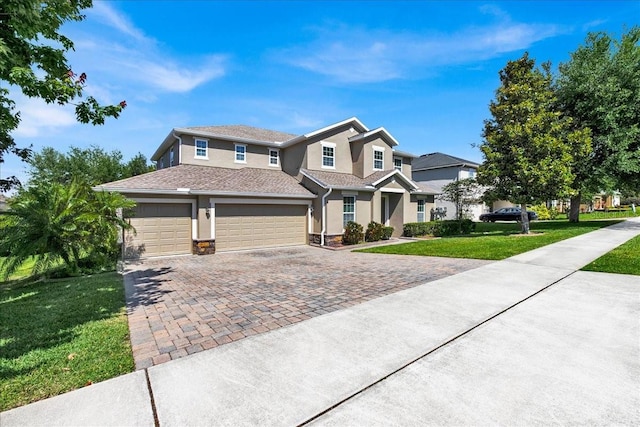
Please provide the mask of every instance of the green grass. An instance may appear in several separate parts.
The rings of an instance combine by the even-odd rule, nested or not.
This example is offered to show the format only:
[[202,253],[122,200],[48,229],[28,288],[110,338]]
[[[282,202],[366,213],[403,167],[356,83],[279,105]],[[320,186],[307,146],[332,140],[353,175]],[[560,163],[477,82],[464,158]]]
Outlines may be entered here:
[[44,282],[18,282],[0,283],[0,411],[22,405],[133,371],[134,365],[129,340],[122,278],[113,272],[100,275]]
[[625,274],[640,275],[640,236],[637,236],[624,244],[618,247],[587,265],[581,270]]
[[[15,280],[27,278],[31,275],[31,271],[35,263],[35,259],[31,258],[21,265],[9,278],[9,280]],[[4,261],[4,257],[0,257],[0,265]],[[0,270],[0,277],[2,277],[2,270]]]
[[450,257],[455,258],[469,258],[493,260],[501,260],[540,247],[617,223],[617,220],[592,221],[583,221],[576,224],[557,220],[555,221],[539,221],[531,223],[531,232],[540,234],[520,236],[520,225],[516,223],[478,223],[475,232],[468,236],[425,240],[402,244],[382,246],[359,250],[358,252]]

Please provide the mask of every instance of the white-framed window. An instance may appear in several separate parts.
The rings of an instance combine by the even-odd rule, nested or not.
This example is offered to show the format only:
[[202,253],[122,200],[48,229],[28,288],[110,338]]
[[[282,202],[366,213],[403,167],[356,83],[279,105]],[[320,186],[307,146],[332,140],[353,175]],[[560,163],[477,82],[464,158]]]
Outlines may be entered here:
[[417,222],[425,222],[425,200],[418,199],[417,202]]
[[273,166],[275,167],[279,166],[279,150],[275,149],[269,149],[269,166]]
[[235,163],[246,163],[246,145],[244,144],[235,144]]
[[351,221],[355,221],[356,196],[343,196],[343,227],[346,226],[347,222]]
[[170,166],[174,166],[175,158],[174,151],[174,147],[171,147],[170,152],[169,160],[169,164]]
[[208,158],[208,140],[202,139],[196,139],[195,142],[195,158],[200,158],[204,159]]
[[376,170],[383,170],[384,168],[384,148],[380,147],[375,147],[374,145],[373,150],[373,169]]
[[331,143],[322,143],[322,167],[326,168],[335,169],[335,151],[336,145]]
[[403,159],[395,157],[397,158],[394,158],[394,168],[399,171],[402,171],[402,160]]
[[160,162],[159,169],[163,169],[164,167],[164,156],[160,158]]

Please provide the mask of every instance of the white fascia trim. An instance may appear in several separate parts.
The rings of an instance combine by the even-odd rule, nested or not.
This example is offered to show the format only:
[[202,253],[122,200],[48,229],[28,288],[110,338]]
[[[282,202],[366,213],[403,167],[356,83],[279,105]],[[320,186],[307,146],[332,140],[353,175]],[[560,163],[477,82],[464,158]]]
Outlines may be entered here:
[[116,192],[124,194],[129,194],[133,193],[142,194],[183,195],[194,194],[188,189],[145,189],[125,188],[107,187],[99,186],[97,187],[93,187],[93,191],[101,191]]
[[371,184],[374,185],[374,186],[395,175],[399,175],[405,182],[411,186],[413,190],[417,190],[420,188],[416,185],[415,185],[413,181],[408,178],[400,171],[396,169],[393,170],[393,171],[376,181]]
[[360,140],[379,133],[382,137],[382,139],[386,141],[389,145],[394,146],[399,145],[398,141],[383,127],[380,127],[373,130],[348,138],[349,142],[352,142]]
[[266,205],[299,205],[310,206],[312,201],[308,200],[294,200],[284,199],[252,198],[210,198],[210,202],[217,204],[243,204]]
[[168,203],[177,204],[182,203],[187,204],[191,204],[191,220],[192,240],[197,240],[198,236],[197,204],[196,200],[175,199],[155,198],[141,198],[138,197],[134,198],[130,198],[137,203]]
[[300,170],[300,173],[321,187],[325,189],[329,188],[330,187],[326,184],[320,181],[314,177],[302,170]]
[[406,152],[400,150],[392,149],[393,153],[398,156],[401,157],[414,158],[418,158],[419,156]]
[[175,134],[179,130],[174,128],[169,133],[151,157],[150,160],[153,161],[158,161],[163,153],[167,150],[169,146],[173,144],[175,138],[176,138]]
[[188,194],[196,195],[230,197],[261,197],[267,200],[273,198],[300,199],[313,199],[317,197],[317,195],[297,195],[287,194],[271,193],[236,192],[210,191],[206,190],[193,190]]
[[350,123],[356,125],[360,128],[365,132],[369,130],[360,120],[355,117],[350,118],[342,121],[325,127],[311,132],[303,135],[307,139],[323,133]]
[[333,148],[335,148],[337,147],[336,143],[334,143],[326,141],[321,141],[321,146],[325,146]]
[[384,193],[405,193],[406,191],[407,190],[396,188],[381,188],[380,191]]

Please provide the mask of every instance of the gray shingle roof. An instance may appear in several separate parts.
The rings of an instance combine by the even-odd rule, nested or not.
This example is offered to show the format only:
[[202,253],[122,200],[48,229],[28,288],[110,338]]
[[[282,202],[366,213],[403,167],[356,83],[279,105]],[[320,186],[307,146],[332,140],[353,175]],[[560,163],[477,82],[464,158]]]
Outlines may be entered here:
[[295,178],[280,170],[250,168],[234,169],[192,165],[178,165],[137,176],[96,186],[97,189],[127,193],[139,191],[175,192],[179,189],[188,189],[192,192],[213,193],[253,194],[274,195],[287,195],[313,198],[315,195],[302,186]]
[[223,125],[221,126],[205,126],[187,127],[187,129],[221,135],[260,141],[269,142],[284,142],[296,137],[297,135],[244,125]]
[[479,164],[475,162],[438,152],[423,155],[418,158],[413,160],[412,165],[413,171],[436,168],[459,166],[465,165],[471,167],[478,168]]
[[[301,169],[302,173],[319,183],[326,188],[330,187],[342,189],[352,189],[373,190],[374,183],[387,176],[396,172],[395,169],[375,172],[364,178],[360,178],[351,174],[333,172]],[[438,194],[434,191],[427,193],[431,194]]]

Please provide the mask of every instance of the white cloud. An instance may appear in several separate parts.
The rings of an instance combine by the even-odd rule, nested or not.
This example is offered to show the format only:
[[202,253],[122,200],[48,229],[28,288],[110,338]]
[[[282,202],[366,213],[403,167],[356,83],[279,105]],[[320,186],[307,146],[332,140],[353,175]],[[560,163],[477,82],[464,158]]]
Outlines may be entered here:
[[[91,26],[92,31],[75,37],[75,52],[70,53],[71,62],[83,66],[88,75],[90,85],[94,80],[94,76],[99,76],[99,81],[104,85],[96,92],[101,99],[109,99],[109,103],[121,101],[123,86],[128,88],[129,98],[133,91],[138,100],[154,100],[158,90],[165,92],[180,93],[188,92],[214,79],[224,76],[227,57],[219,54],[212,54],[186,58],[174,55],[158,41],[148,36],[126,16],[104,1],[94,2],[94,7],[87,11],[88,21],[93,20],[105,25],[106,30],[96,31],[100,26]],[[87,86],[86,94],[95,95],[92,91],[96,86]]]
[[21,94],[17,95],[14,93],[10,94],[16,103],[16,110],[20,112],[20,116],[21,120],[19,126],[13,134],[15,137],[36,137],[45,135],[49,136],[53,133],[59,132],[63,129],[73,126],[77,124],[73,108],[56,104],[48,104],[38,98],[29,98]]
[[431,34],[427,35],[404,32],[392,32],[373,29],[331,25],[329,29],[319,29],[317,39],[312,43],[278,52],[277,57],[281,61],[303,69],[327,76],[344,83],[362,83],[379,82],[406,77],[437,66],[456,64],[471,63],[495,57],[505,53],[527,48],[537,42],[557,35],[565,31],[557,26],[548,24],[531,24],[512,22],[500,9],[490,8],[485,11],[500,18],[498,23],[481,27],[471,27],[448,34]]

